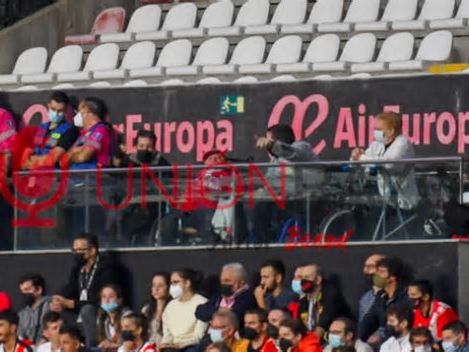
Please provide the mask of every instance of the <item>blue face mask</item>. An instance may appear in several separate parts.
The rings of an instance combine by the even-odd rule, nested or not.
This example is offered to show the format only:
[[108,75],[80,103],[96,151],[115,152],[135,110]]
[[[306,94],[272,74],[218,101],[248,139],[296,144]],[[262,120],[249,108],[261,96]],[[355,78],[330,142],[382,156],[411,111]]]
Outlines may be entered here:
[[343,345],[343,343],[340,336],[335,334],[329,334],[329,346],[330,344],[331,348],[335,348]]
[[386,138],[383,131],[379,130],[374,130],[374,137],[375,141],[380,143],[384,144],[386,140]]
[[291,284],[291,288],[296,294],[300,295],[304,294],[301,287],[301,280],[292,280]]
[[103,303],[102,302],[101,307],[105,312],[110,313],[114,312],[118,309],[119,305],[117,302],[112,302],[108,303]]
[[59,123],[63,120],[64,116],[63,114],[59,114],[55,111],[49,110],[49,121],[53,123]]
[[442,345],[444,352],[454,352],[458,349],[457,348],[452,341],[444,341],[443,340]]
[[211,341],[214,343],[215,343],[223,341],[222,329],[216,329],[210,328],[208,332],[210,336]]

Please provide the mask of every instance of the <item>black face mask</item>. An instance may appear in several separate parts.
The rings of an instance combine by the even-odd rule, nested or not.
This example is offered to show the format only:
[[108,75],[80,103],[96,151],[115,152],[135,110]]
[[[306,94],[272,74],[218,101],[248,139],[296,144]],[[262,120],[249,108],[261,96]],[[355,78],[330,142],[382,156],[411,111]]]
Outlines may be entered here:
[[86,262],[87,261],[84,254],[82,253],[75,253],[73,254],[75,263],[80,266],[83,266]]
[[366,283],[368,286],[372,286],[373,284],[373,274],[365,274],[365,279]]
[[301,287],[303,292],[306,293],[310,293],[314,291],[315,285],[314,281],[303,279],[301,281]]
[[234,293],[233,290],[233,285],[221,284],[220,288],[220,292],[222,296],[230,296]]
[[130,330],[122,330],[121,333],[121,338],[123,342],[134,341],[135,339],[133,332]]
[[142,163],[148,164],[149,163],[154,160],[155,153],[150,151],[144,150],[137,150],[137,159]]
[[258,333],[255,329],[248,327],[246,327],[244,328],[243,337],[249,340],[253,340],[258,337]]
[[35,301],[35,297],[33,293],[23,293],[22,296],[22,301],[24,306],[32,306]]
[[270,338],[277,339],[279,334],[279,328],[271,324],[268,324],[267,330],[267,334]]
[[414,299],[410,298],[409,298],[409,303],[410,301],[411,308],[419,308],[421,302],[421,298],[415,298],[417,299],[413,298]]
[[279,341],[279,345],[281,352],[287,352],[289,348],[291,348],[293,345],[292,341],[282,338]]
[[394,326],[388,324],[385,328],[385,334],[386,338],[394,337],[398,338],[400,334],[399,333],[395,328]]

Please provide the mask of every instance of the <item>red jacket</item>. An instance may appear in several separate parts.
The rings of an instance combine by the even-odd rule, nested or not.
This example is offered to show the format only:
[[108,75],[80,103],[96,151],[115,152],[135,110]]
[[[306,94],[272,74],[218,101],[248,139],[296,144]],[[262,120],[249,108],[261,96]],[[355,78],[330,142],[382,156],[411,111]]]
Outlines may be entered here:
[[292,351],[295,352],[322,352],[321,341],[321,340],[317,334],[313,332],[311,332],[306,335],[303,338],[300,342],[298,346]]
[[11,300],[9,296],[6,292],[0,291],[0,311],[11,309],[12,305],[11,304]]
[[442,330],[445,325],[449,323],[454,321],[459,320],[457,313],[448,305],[435,299],[432,303],[429,315],[426,318],[423,313],[420,309],[414,309],[414,327],[424,327],[429,329],[433,336],[437,340],[442,340]]
[[275,342],[272,338],[269,338],[264,344],[261,349],[260,352],[278,352],[280,351]]

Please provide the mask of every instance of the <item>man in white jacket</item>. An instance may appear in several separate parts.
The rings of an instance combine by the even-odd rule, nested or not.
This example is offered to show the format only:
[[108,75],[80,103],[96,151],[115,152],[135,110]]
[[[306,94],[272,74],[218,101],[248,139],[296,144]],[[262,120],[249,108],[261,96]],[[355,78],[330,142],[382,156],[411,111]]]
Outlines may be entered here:
[[[374,141],[366,150],[356,148],[352,152],[351,159],[363,161],[382,161],[407,159],[415,157],[414,147],[409,139],[402,135],[402,120],[400,115],[390,112],[378,114],[375,120]],[[389,202],[393,202],[390,195],[395,191],[397,194],[397,204],[390,204],[405,210],[414,210],[420,200],[412,166],[409,164],[380,164],[380,170],[378,178],[378,185],[380,194]]]
[[413,312],[411,308],[405,305],[399,304],[392,304],[387,311],[387,331],[390,337],[382,344],[379,352],[412,352],[412,347],[410,343],[410,331],[413,325]]

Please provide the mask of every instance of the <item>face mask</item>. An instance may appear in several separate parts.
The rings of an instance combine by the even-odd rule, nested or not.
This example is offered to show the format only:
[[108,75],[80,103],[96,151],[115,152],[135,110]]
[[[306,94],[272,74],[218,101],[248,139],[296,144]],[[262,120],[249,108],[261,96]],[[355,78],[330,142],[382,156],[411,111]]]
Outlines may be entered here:
[[150,151],[144,150],[137,150],[137,159],[142,163],[148,164],[149,163],[154,159],[155,153]]
[[444,351],[445,352],[454,352],[458,349],[452,341],[443,341],[442,343],[442,347]]
[[33,293],[23,293],[22,296],[22,298],[24,306],[32,306],[35,300],[35,297]]
[[112,302],[108,303],[103,303],[102,302],[101,307],[105,312],[110,313],[114,312],[118,309],[119,305],[117,302]]
[[279,334],[279,328],[271,324],[268,324],[267,330],[267,334],[269,337],[273,339],[277,339]]
[[222,334],[222,329],[214,329],[210,328],[208,332],[211,340],[214,343],[220,342],[224,340]]
[[170,288],[169,292],[172,298],[177,299],[181,297],[183,293],[183,290],[181,286],[177,284],[173,285],[171,285]]
[[431,352],[432,350],[431,346],[418,346],[414,348],[414,352]]
[[129,330],[122,330],[121,333],[121,338],[123,342],[134,341],[135,337],[134,336],[133,331]]
[[302,280],[301,281],[301,288],[303,292],[307,293],[311,293],[314,289],[316,285],[315,285],[314,281],[304,279]]
[[335,334],[329,334],[329,346],[330,344],[331,348],[335,348],[343,345],[343,343],[340,336]]
[[387,283],[387,279],[382,277],[377,274],[376,273],[373,277],[373,285],[380,289],[384,289],[385,288]]
[[83,266],[86,263],[86,259],[83,253],[75,253],[74,255],[74,259],[77,265]]
[[385,336],[390,337],[398,337],[399,335],[399,333],[394,326],[390,325],[386,325],[385,330]]
[[281,352],[287,352],[289,348],[291,348],[293,345],[292,341],[282,338],[281,338],[279,342],[279,345]]
[[222,284],[221,283],[220,290],[221,295],[226,297],[229,296],[233,295],[233,287],[232,285]]
[[301,288],[301,280],[292,280],[291,285],[291,287],[292,291],[299,295],[305,294],[304,293]]
[[365,274],[365,278],[366,284],[370,286],[373,285],[373,276],[375,275],[371,274]]
[[244,330],[243,334],[244,338],[248,339],[249,340],[253,340],[258,336],[258,332],[256,330],[249,327],[245,327]]
[[63,114],[59,114],[55,111],[49,110],[49,121],[56,124],[60,123],[63,120],[64,116]]
[[374,130],[374,138],[376,142],[384,144],[385,142],[385,136],[383,131]]
[[84,120],[82,115],[79,111],[74,117],[74,125],[77,127],[83,127],[84,125]]
[[411,307],[418,308],[419,308],[421,301],[421,299],[419,298],[415,299],[414,297],[413,299],[409,299],[411,306]]

